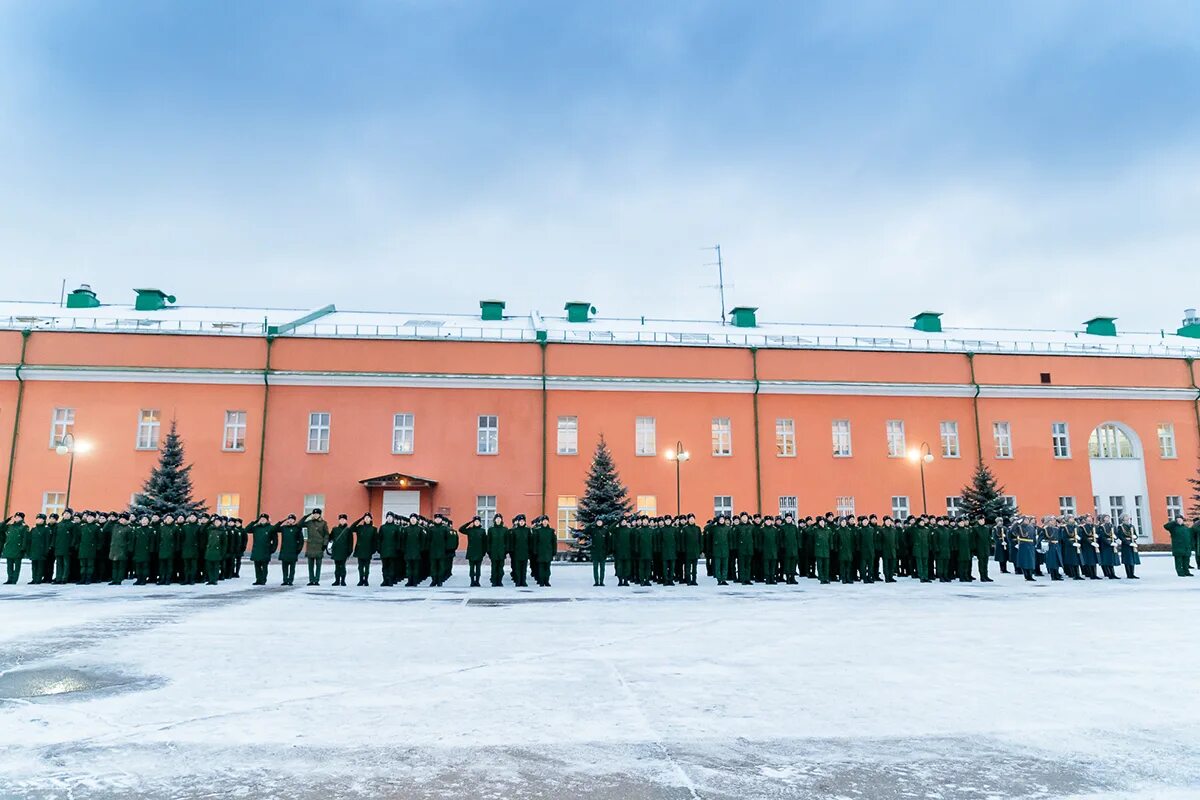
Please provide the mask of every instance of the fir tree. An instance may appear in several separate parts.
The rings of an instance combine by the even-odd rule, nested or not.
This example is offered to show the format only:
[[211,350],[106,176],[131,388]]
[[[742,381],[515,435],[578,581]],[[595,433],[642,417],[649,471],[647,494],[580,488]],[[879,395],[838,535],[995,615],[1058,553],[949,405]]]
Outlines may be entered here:
[[1018,512],[1016,507],[1007,505],[1004,499],[1004,488],[998,485],[996,478],[986,463],[980,462],[969,485],[962,489],[959,514],[973,520],[982,514],[990,525],[999,518],[1014,515]]
[[1188,479],[1193,491],[1192,499],[1192,504],[1189,511],[1193,523],[1200,522],[1200,469],[1198,469],[1198,476]]
[[158,465],[153,469],[141,492],[135,496],[130,508],[131,513],[151,515],[202,513],[208,511],[205,502],[194,500],[192,494],[193,489],[190,473],[193,465],[184,465],[184,450],[182,441],[177,432],[176,423],[174,419],[163,444]]
[[605,438],[601,435],[596,447],[586,483],[585,493],[579,504],[577,520],[579,529],[572,531],[571,556],[579,560],[590,558],[590,541],[586,530],[589,526],[598,521],[607,526],[615,525],[631,512],[632,506],[626,487],[621,481]]

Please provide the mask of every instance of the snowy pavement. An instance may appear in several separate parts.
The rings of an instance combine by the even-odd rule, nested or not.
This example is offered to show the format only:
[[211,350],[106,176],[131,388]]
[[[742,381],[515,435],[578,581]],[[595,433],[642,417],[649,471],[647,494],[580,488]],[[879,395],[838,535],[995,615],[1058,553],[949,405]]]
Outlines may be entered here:
[[998,573],[993,584],[899,584],[718,587],[702,576],[701,587],[593,588],[590,565],[555,565],[552,589],[466,588],[465,565],[444,588],[279,588],[277,566],[268,587],[252,587],[249,575],[216,587],[0,586],[0,798],[360,798],[970,798],[1200,798],[1200,578],[1176,579],[1169,557],[1147,556],[1140,581],[1026,582]]

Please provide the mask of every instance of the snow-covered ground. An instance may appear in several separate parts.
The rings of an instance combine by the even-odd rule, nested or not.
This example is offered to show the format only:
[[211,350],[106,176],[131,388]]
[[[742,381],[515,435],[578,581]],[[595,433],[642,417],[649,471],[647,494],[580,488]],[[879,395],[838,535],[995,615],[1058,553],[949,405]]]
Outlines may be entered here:
[[1200,796],[1200,579],[1176,579],[1168,557],[1147,556],[1140,581],[1036,582],[997,573],[993,584],[797,585],[718,588],[702,575],[700,588],[592,588],[589,565],[555,565],[552,589],[466,588],[465,565],[444,588],[280,588],[276,567],[268,587],[252,587],[249,575],[217,587],[0,586],[0,798],[34,798],[593,798],[1193,798]]

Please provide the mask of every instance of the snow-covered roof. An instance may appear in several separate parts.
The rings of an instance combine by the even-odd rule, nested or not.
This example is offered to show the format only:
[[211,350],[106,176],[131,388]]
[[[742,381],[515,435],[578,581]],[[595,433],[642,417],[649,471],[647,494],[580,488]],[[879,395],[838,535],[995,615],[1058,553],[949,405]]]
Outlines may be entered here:
[[534,341],[623,344],[774,347],[804,349],[841,349],[966,352],[1089,354],[1173,357],[1200,356],[1200,340],[1167,332],[1121,332],[1115,336],[1092,335],[1083,331],[997,328],[947,328],[939,332],[920,331],[910,326],[776,322],[759,322],[755,327],[737,327],[717,321],[595,317],[585,322],[570,322],[565,315],[510,314],[497,321],[485,321],[477,314],[284,308],[247,308],[173,305],[159,310],[139,311],[131,305],[102,305],[92,308],[66,308],[50,302],[0,302],[0,329],[16,329],[257,336],[271,334],[306,337],[424,339],[452,339],[490,341]]

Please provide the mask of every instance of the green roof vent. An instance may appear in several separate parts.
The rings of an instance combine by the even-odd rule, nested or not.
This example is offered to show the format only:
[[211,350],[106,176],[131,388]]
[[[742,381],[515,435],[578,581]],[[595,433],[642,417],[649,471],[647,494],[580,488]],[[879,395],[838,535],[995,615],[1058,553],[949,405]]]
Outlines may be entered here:
[[587,322],[590,315],[596,313],[596,309],[589,302],[579,301],[568,301],[565,306],[568,321],[574,323]]
[[1177,335],[1200,339],[1200,318],[1198,318],[1194,308],[1185,309],[1185,317],[1182,326],[1176,331]]
[[503,312],[506,305],[504,301],[498,300],[481,300],[479,303],[481,310],[481,318],[485,321],[499,321],[503,319]]
[[1090,335],[1109,336],[1117,336],[1117,330],[1114,321],[1118,318],[1100,316],[1090,319],[1085,322],[1086,328],[1085,332]]
[[942,327],[940,318],[943,314],[939,312],[924,311],[911,318],[914,322],[913,327],[916,330],[929,333],[942,333]]
[[176,300],[175,296],[169,295],[159,289],[147,288],[142,289],[134,289],[137,295],[135,303],[135,310],[144,311],[153,311],[165,308],[168,303],[174,303]]
[[66,303],[66,308],[93,308],[101,306],[96,294],[88,284],[81,284],[80,287],[73,291],[67,296]]
[[733,327],[756,327],[756,315],[757,307],[751,307],[739,306],[732,309],[729,313],[733,320]]

